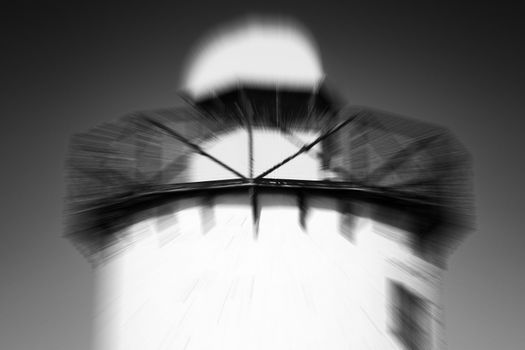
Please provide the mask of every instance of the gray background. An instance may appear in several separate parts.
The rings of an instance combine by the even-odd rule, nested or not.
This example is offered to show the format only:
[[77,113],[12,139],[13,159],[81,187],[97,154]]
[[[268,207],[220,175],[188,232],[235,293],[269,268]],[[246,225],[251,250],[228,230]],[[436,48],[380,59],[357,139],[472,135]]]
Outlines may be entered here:
[[449,349],[521,349],[525,343],[525,284],[522,269],[525,265],[523,226],[523,121],[525,82],[524,3],[492,3],[399,2],[395,5],[373,1],[365,3],[345,1],[290,2],[288,1],[203,3],[199,1],[152,3],[140,2],[105,5],[88,4],[76,5],[22,1],[1,11],[1,154],[0,324],[0,350],[32,350],[89,349],[92,316],[93,284],[90,266],[62,236],[63,164],[69,135],[135,110],[169,106],[175,103],[181,66],[192,43],[214,26],[242,15],[253,13],[292,15],[308,26],[319,42],[329,81],[349,102],[379,108],[448,126],[462,140],[474,156],[477,217],[477,228],[451,256],[444,289]]

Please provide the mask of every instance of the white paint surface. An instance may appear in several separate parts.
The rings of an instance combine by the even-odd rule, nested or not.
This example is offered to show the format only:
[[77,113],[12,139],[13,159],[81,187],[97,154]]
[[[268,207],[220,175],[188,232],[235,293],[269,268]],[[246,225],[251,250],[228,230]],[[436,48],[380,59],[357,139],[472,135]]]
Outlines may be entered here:
[[[388,282],[394,280],[403,283],[428,300],[436,319],[433,323],[435,337],[439,337],[440,270],[413,255],[408,247],[381,234],[386,230],[395,231],[398,236],[406,233],[365,218],[356,218],[354,243],[340,234],[339,215],[335,200],[319,197],[308,198],[309,212],[306,232],[299,224],[299,212],[294,195],[264,195],[260,196],[261,212],[258,236],[254,235],[248,198],[244,195],[225,195],[214,198],[212,228],[203,233],[201,200],[197,198],[180,200],[173,204],[171,213],[143,221],[123,233],[120,253],[99,266],[96,271],[99,290],[96,320],[97,350],[172,349],[332,349],[403,349],[389,330]],[[434,338],[428,349],[440,349],[440,343]]]

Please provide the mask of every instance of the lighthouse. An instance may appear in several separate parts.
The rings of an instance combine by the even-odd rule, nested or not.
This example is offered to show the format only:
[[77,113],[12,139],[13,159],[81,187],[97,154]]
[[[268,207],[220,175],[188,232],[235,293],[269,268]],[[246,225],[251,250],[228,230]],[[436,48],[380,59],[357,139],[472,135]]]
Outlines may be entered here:
[[184,102],[176,107],[135,112],[72,137],[68,160],[67,235],[92,264],[96,280],[95,345],[96,350],[174,349],[445,349],[442,285],[447,258],[468,228],[471,218],[470,155],[446,128],[367,107],[346,104],[327,87],[318,49],[311,36],[299,24],[287,22],[250,21],[216,32],[193,51],[180,89]]

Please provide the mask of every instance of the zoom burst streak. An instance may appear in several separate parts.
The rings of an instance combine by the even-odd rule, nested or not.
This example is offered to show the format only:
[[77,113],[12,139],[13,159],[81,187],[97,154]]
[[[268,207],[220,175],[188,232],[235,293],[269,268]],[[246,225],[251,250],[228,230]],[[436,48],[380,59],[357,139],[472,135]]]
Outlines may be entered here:
[[444,349],[441,288],[445,260],[471,223],[470,157],[459,142],[444,128],[365,107],[345,106],[326,89],[321,61],[311,37],[295,23],[250,20],[221,31],[206,39],[190,60],[181,89],[186,103],[172,108],[133,113],[73,137],[68,160],[67,235],[93,265],[98,288],[95,333],[97,350],[169,349]]

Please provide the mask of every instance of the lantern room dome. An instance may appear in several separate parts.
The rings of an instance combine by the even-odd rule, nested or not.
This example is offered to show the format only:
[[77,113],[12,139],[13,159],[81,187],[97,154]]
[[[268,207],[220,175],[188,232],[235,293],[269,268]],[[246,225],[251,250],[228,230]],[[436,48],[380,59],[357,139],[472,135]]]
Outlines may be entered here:
[[252,85],[275,86],[315,89],[319,86],[323,79],[324,75],[319,54],[316,45],[310,35],[298,25],[290,22],[259,22],[251,21],[217,32],[201,44],[190,58],[183,80],[183,88],[193,99],[201,99],[235,85]]

